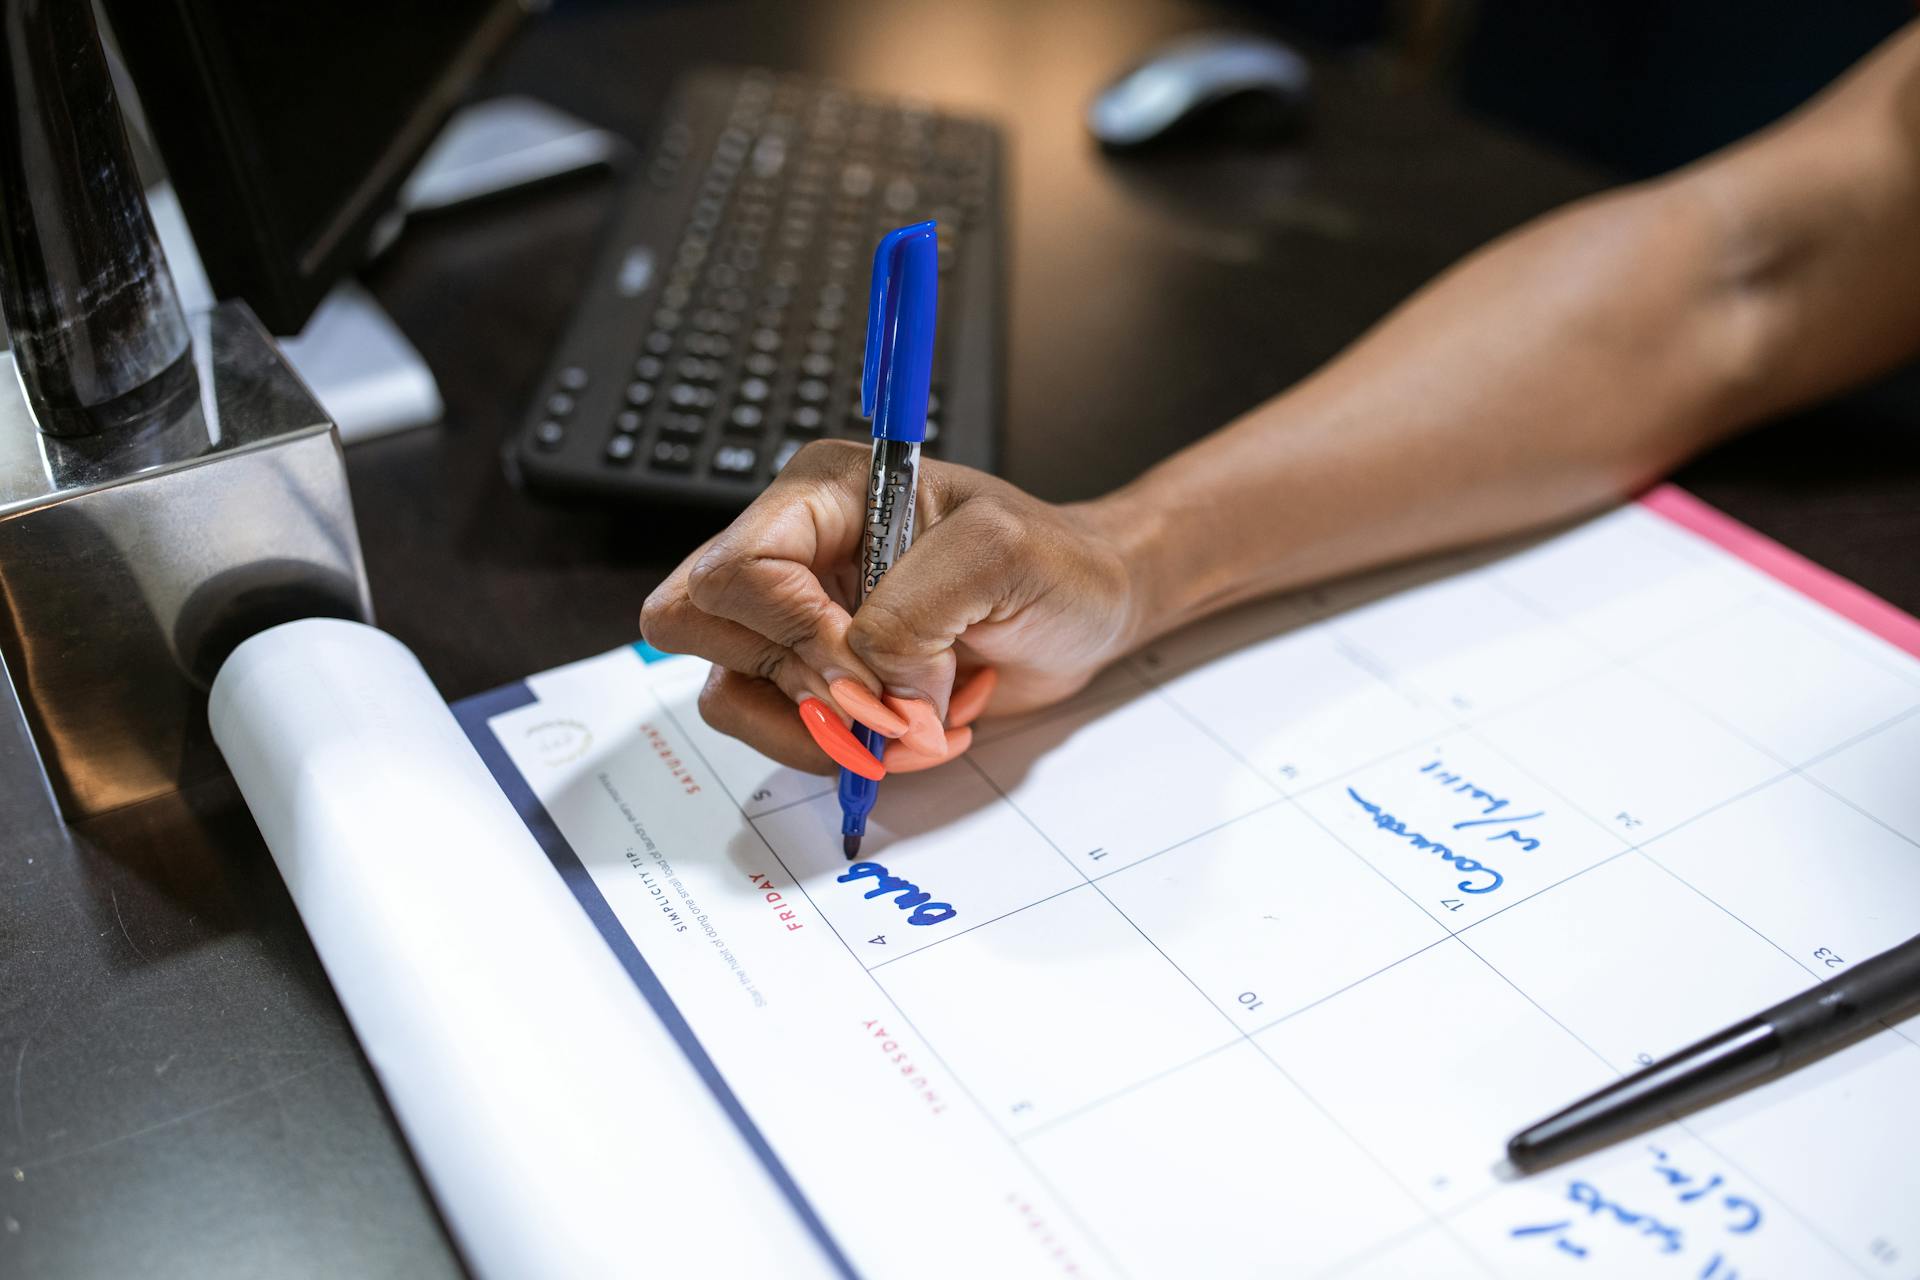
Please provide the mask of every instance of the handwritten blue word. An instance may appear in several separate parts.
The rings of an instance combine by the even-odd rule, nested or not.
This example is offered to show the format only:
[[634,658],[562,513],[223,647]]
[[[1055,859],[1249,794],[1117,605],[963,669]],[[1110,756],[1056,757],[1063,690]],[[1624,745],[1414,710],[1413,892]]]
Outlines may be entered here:
[[907,924],[919,926],[936,924],[952,918],[958,913],[950,904],[930,901],[930,896],[916,885],[891,875],[883,865],[870,862],[860,862],[852,865],[836,879],[843,884],[870,877],[875,879],[875,886],[862,896],[870,899],[890,893],[896,894],[895,905],[903,910],[912,910]]
[[[1709,1202],[1731,1211],[1732,1219],[1725,1229],[1732,1234],[1749,1234],[1761,1224],[1763,1216],[1758,1206],[1745,1198],[1729,1193]],[[1647,1149],[1654,1155],[1656,1162],[1654,1171],[1673,1187],[1681,1187],[1701,1180],[1672,1166],[1667,1152],[1651,1146]],[[1716,1172],[1700,1185],[1677,1195],[1678,1203],[1691,1204],[1711,1195],[1723,1185],[1723,1178]]]
[[[1671,1254],[1682,1251],[1683,1241],[1680,1228],[1663,1222],[1653,1216],[1632,1211],[1606,1198],[1591,1184],[1583,1180],[1573,1180],[1568,1187],[1568,1199],[1587,1210],[1589,1216],[1599,1217],[1659,1242],[1663,1253]],[[1509,1234],[1515,1238],[1542,1235],[1554,1236],[1557,1248],[1579,1257],[1587,1257],[1587,1247],[1565,1238],[1564,1234],[1572,1225],[1571,1219],[1556,1222],[1515,1228]]]
[[1480,894],[1493,891],[1504,883],[1504,876],[1496,870],[1476,860],[1457,853],[1445,844],[1432,840],[1420,833],[1408,830],[1402,821],[1366,799],[1350,786],[1347,793],[1363,809],[1369,813],[1376,827],[1407,840],[1414,848],[1433,852],[1444,861],[1452,863],[1458,871],[1466,875],[1483,874],[1491,877],[1491,883],[1477,884],[1469,879],[1458,883],[1457,888],[1465,893]]
[[[1680,1169],[1665,1150],[1649,1145],[1654,1161],[1652,1171],[1673,1193],[1677,1204],[1717,1211],[1720,1229],[1729,1234],[1750,1234],[1764,1221],[1761,1208],[1749,1199],[1723,1191],[1727,1181],[1717,1172],[1704,1177]],[[1567,1199],[1586,1210],[1584,1221],[1609,1223],[1657,1243],[1664,1254],[1678,1254],[1684,1249],[1683,1229],[1647,1213],[1636,1212],[1605,1196],[1590,1182],[1575,1179],[1567,1184]],[[1510,1229],[1512,1238],[1542,1237],[1552,1239],[1557,1249],[1575,1257],[1586,1259],[1591,1247],[1568,1236],[1577,1219],[1572,1217]],[[1724,1253],[1714,1251],[1697,1273],[1696,1280],[1740,1280]]]
[[1504,825],[1507,829],[1487,837],[1490,841],[1511,840],[1521,845],[1523,851],[1532,852],[1540,848],[1541,840],[1519,831],[1517,824],[1545,816],[1543,811],[1514,815],[1503,813],[1511,804],[1510,800],[1483,789],[1459,773],[1446,769],[1442,760],[1435,759],[1420,770],[1454,792],[1468,797],[1481,806],[1481,817],[1453,823],[1453,830]]

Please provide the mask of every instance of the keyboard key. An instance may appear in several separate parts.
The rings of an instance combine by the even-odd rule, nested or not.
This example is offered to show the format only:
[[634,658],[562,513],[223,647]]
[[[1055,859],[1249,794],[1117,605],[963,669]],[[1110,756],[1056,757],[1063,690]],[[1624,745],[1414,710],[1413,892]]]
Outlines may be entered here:
[[815,377],[800,382],[796,388],[796,396],[805,403],[817,405],[829,398],[830,390],[825,382]]
[[668,401],[677,408],[703,410],[713,408],[718,396],[712,387],[682,382],[673,386],[668,393]]
[[841,190],[849,196],[862,197],[870,192],[876,179],[873,170],[865,164],[855,163],[843,168],[841,174]]
[[774,456],[771,466],[772,473],[778,474],[799,450],[805,442],[799,440],[789,439],[782,442]]
[[658,379],[664,370],[663,362],[656,355],[645,355],[636,360],[633,369],[635,379],[651,382]]
[[546,450],[557,449],[565,439],[565,428],[558,422],[550,419],[541,422],[535,429],[535,439],[539,446]]
[[617,464],[625,464],[631,460],[635,451],[635,440],[630,434],[615,434],[609,441],[605,450],[605,456],[608,461]]
[[777,350],[781,344],[781,335],[775,330],[764,327],[756,330],[752,336],[752,343],[755,348],[761,351],[770,353]]
[[643,415],[634,410],[624,410],[616,415],[614,423],[615,428],[618,432],[631,435],[641,430],[644,421]]
[[585,368],[578,366],[569,366],[561,370],[557,379],[558,385],[568,391],[577,393],[588,385],[589,375]]
[[712,461],[712,470],[717,474],[738,477],[750,476],[758,459],[755,450],[742,445],[728,445],[717,450]]
[[828,355],[817,352],[812,352],[802,358],[800,365],[802,372],[812,378],[820,379],[829,378],[833,371],[834,363]]
[[770,394],[770,386],[764,379],[757,377],[749,377],[741,383],[737,393],[741,400],[756,404],[764,402]]
[[823,424],[823,415],[819,409],[811,405],[802,405],[794,409],[788,419],[789,430],[810,434],[818,434]]
[[629,405],[635,408],[644,408],[652,402],[655,396],[655,389],[652,384],[642,381],[637,381],[629,384],[626,393],[626,400]]
[[644,345],[646,351],[651,354],[658,355],[665,355],[671,351],[674,343],[673,333],[657,330],[649,334]]
[[546,404],[546,408],[549,415],[554,418],[563,419],[569,416],[575,408],[575,402],[573,397],[563,392],[557,392],[549,396]]
[[729,423],[732,428],[742,431],[757,431],[764,423],[764,412],[757,406],[748,402],[734,406],[729,418]]
[[651,464],[655,469],[673,471],[685,471],[690,469],[693,458],[693,447],[685,442],[663,439],[653,445],[650,458]]
[[777,360],[772,355],[762,352],[754,352],[745,359],[744,366],[749,375],[759,378],[768,378],[777,373],[779,366]]
[[663,438],[672,437],[687,440],[698,439],[705,432],[705,420],[698,415],[672,414],[663,420],[660,429]]

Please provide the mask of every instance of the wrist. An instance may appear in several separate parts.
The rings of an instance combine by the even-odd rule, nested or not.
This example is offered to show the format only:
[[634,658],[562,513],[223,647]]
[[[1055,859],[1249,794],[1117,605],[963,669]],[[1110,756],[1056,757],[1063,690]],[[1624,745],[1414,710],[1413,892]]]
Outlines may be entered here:
[[1183,609],[1173,589],[1178,579],[1167,559],[1169,513],[1136,483],[1090,501],[1074,504],[1068,511],[1113,557],[1122,583],[1123,602],[1114,640],[1114,656],[1131,652],[1178,625]]

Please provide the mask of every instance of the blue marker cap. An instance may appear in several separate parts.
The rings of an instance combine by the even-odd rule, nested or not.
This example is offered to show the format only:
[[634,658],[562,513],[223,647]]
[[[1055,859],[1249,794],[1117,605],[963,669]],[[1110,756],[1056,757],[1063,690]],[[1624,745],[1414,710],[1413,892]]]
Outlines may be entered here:
[[938,264],[936,222],[928,221],[892,230],[879,241],[874,258],[861,394],[863,414],[871,419],[874,438],[916,443],[924,441],[936,325]]

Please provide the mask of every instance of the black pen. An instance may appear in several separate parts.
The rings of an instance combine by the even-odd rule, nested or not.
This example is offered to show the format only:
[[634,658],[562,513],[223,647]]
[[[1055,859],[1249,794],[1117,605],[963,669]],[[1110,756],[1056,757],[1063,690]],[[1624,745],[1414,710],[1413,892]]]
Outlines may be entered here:
[[1656,1118],[1678,1113],[1776,1073],[1797,1069],[1840,1041],[1920,1000],[1920,936],[1915,937],[1837,976],[1616,1082],[1512,1137],[1508,1145],[1508,1159],[1515,1169],[1525,1174],[1638,1132]]

